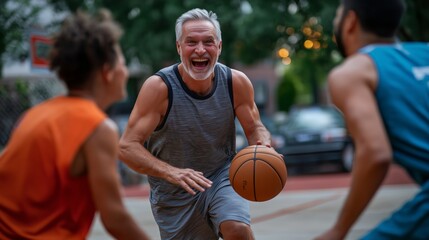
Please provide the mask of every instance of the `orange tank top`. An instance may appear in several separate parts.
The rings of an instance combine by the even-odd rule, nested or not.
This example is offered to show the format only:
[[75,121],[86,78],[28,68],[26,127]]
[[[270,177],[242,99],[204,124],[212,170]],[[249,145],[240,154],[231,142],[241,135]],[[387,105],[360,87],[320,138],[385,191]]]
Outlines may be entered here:
[[95,211],[87,176],[72,177],[68,174],[71,163],[80,147],[102,121],[106,120],[106,115],[91,101],[81,98],[60,96],[46,101],[28,110],[18,127],[13,133],[8,144],[0,156],[0,239],[85,239],[90,229],[94,216]]

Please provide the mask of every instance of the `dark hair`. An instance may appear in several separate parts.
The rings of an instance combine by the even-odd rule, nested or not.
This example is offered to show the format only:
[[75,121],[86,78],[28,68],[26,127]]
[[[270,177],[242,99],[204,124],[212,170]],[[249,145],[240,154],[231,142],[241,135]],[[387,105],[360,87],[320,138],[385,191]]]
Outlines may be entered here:
[[82,87],[91,77],[95,70],[102,68],[106,64],[113,66],[115,65],[118,57],[116,47],[122,34],[122,28],[113,20],[109,11],[105,9],[101,9],[95,16],[91,16],[81,11],[66,18],[60,30],[54,38],[50,56],[50,69],[56,72],[59,78],[64,81],[69,89]]
[[405,9],[405,3],[401,0],[342,0],[344,8],[343,14],[347,14],[349,10],[355,11],[357,15],[361,25],[364,30],[368,32],[373,33],[381,37],[392,37],[395,35],[400,23],[403,13]]

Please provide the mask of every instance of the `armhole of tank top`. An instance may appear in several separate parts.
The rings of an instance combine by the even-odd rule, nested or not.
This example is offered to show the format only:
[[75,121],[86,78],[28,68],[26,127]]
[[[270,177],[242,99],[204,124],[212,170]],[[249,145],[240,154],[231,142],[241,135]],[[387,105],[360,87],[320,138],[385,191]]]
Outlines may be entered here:
[[363,53],[369,58],[373,65],[376,72],[377,77],[375,85],[374,93],[377,98],[379,97],[380,93],[379,89],[380,89],[382,84],[383,84],[381,80],[380,73],[380,69],[378,56],[375,54],[371,54],[371,52],[367,52],[369,53]]
[[234,118],[235,116],[234,99],[233,89],[232,76],[232,72],[230,68],[227,68],[227,78],[228,90],[231,104],[234,114]]
[[155,131],[158,131],[163,128],[167,119],[169,115],[170,110],[171,110],[173,98],[173,94],[172,87],[166,76],[163,72],[157,72],[155,75],[159,76],[164,82],[167,86],[168,90],[168,105],[167,110],[163,119],[160,125],[156,127]]

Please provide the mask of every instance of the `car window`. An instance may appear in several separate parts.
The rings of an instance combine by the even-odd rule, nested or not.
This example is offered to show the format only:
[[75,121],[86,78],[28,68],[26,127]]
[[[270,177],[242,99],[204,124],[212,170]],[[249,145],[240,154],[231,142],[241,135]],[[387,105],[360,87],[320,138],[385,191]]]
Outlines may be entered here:
[[309,108],[307,109],[302,109],[294,111],[290,116],[287,125],[287,129],[304,130],[302,129],[314,130],[318,130],[326,128],[335,127],[344,127],[344,122],[341,114],[337,110],[330,108]]

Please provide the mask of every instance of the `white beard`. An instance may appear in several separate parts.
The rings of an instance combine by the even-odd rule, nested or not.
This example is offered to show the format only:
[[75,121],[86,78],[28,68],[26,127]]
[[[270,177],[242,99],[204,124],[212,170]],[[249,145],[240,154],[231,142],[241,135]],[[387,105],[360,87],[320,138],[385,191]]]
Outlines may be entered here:
[[[188,67],[187,65],[183,64],[182,64],[185,71],[191,78],[197,81],[202,81],[206,80],[211,76],[214,71],[214,68],[218,60],[218,57],[215,62],[211,67],[209,71],[205,72],[200,72],[196,73],[192,71]],[[183,63],[182,56],[180,56],[181,62]]]

